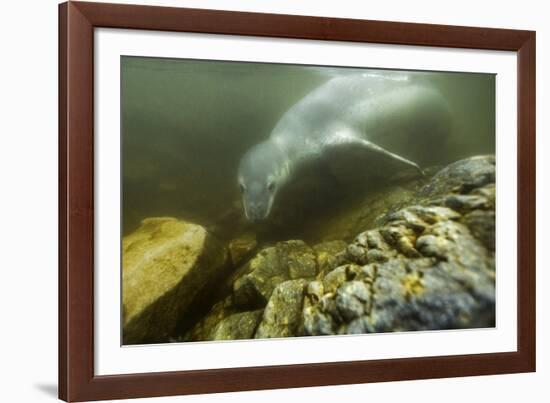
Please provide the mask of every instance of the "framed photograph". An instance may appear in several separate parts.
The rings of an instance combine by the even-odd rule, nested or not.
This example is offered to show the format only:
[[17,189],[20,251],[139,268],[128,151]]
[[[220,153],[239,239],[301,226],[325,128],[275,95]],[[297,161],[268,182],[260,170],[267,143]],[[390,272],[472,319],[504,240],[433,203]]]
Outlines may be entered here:
[[59,7],[59,397],[66,402],[419,379],[535,371],[535,32],[528,31],[68,1]]

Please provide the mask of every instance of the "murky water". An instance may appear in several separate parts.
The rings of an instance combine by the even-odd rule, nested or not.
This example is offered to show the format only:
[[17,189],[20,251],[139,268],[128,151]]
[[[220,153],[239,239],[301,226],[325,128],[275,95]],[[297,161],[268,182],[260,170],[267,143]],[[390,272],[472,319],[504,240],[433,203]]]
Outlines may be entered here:
[[[382,75],[405,73],[379,70],[253,63],[122,57],[123,232],[127,234],[135,229],[143,218],[155,216],[174,216],[206,225],[226,226],[226,234],[230,235],[235,223],[242,221],[237,176],[238,164],[244,153],[252,146],[266,139],[285,111],[313,90],[335,76],[369,72]],[[423,159],[438,164],[448,163],[470,155],[495,153],[495,77],[489,74],[449,73],[426,72],[416,74],[425,76],[443,95],[449,105],[453,115],[452,131],[444,148],[427,147]]]

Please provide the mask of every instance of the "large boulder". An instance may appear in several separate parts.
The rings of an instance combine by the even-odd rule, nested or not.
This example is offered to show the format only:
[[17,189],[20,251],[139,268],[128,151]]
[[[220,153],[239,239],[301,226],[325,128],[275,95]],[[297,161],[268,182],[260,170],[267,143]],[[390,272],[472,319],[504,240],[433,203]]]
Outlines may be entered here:
[[439,172],[415,193],[404,208],[391,209],[376,221],[379,225],[359,234],[336,261],[339,265],[318,281],[309,284],[303,312],[304,330],[307,335],[345,334],[398,331],[491,327],[495,325],[495,282],[494,237],[495,224],[494,158],[489,156],[471,158],[453,163]]
[[[465,225],[445,217],[453,217],[452,214],[432,216],[435,220],[431,226],[427,224],[418,232],[404,230],[403,222],[393,222],[375,231],[386,234],[383,247],[378,246],[361,245],[364,255],[359,257],[357,251],[349,258],[359,263],[340,266],[323,278],[323,292],[318,295],[310,293],[310,303],[304,311],[305,328],[306,334],[333,334],[467,328],[494,326],[495,288],[495,277],[494,260],[489,250],[473,236]],[[408,209],[405,215],[416,228],[420,217]],[[416,211],[425,211],[420,206]],[[360,236],[357,243],[365,238]],[[436,210],[444,214],[446,210]]]
[[165,342],[171,337],[178,323],[186,313],[187,308],[202,289],[216,280],[224,269],[227,259],[226,248],[221,244],[201,226],[172,218],[149,218],[144,220],[137,230],[123,239],[122,252],[123,256],[122,291],[123,315],[123,344],[131,344]]

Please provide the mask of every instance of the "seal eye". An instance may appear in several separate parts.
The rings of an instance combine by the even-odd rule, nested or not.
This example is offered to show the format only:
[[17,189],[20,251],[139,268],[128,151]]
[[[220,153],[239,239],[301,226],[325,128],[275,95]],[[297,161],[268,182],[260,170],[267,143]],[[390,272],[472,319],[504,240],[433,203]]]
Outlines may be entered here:
[[275,189],[275,183],[273,182],[269,182],[267,187],[270,192],[273,192]]
[[245,189],[246,190],[244,185],[241,183],[239,185],[239,189],[241,193],[245,193]]

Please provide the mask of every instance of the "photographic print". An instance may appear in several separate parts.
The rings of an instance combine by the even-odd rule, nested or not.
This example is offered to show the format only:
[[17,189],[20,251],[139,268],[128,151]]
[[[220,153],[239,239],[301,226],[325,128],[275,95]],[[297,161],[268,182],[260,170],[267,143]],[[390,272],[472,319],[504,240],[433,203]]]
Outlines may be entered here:
[[495,74],[403,70],[121,56],[122,265],[122,345],[193,342],[481,328],[495,328]]

